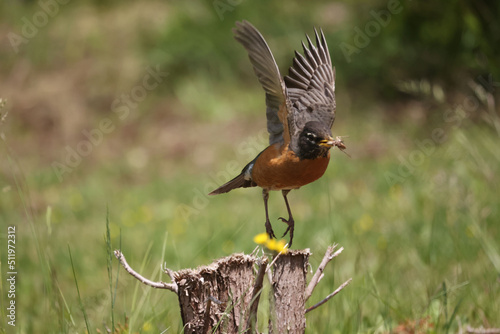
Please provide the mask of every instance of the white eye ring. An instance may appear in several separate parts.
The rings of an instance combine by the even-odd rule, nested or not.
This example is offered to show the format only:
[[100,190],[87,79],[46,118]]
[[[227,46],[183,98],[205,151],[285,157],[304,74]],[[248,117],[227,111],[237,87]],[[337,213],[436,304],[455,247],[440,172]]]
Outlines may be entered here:
[[311,140],[314,140],[316,137],[316,135],[312,133],[307,133],[306,135],[306,139],[307,138]]

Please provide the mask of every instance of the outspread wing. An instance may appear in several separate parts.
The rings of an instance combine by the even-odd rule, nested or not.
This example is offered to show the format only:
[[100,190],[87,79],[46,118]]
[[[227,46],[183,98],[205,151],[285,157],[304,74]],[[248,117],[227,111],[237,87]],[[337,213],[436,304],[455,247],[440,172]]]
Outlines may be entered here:
[[[288,115],[288,123],[292,138],[297,138],[299,133],[308,121],[319,121],[331,128],[334,122],[336,105],[335,98],[335,72],[332,66],[330,55],[324,34],[320,29],[320,35],[315,28],[316,46],[311,42],[310,38],[306,35],[308,46],[303,43],[304,55],[296,51],[292,66],[289,70],[289,75],[284,78],[289,98],[292,106]],[[292,148],[297,144],[292,141]]]
[[287,96],[286,87],[282,79],[277,65],[268,45],[261,34],[253,25],[246,21],[236,22],[236,28],[233,29],[235,39],[244,46],[248,53],[249,57],[259,81],[264,89],[266,94],[266,105],[267,127],[269,134],[269,143],[273,144],[277,142],[282,142],[286,143],[290,142],[290,132],[288,128],[288,109],[289,103]]

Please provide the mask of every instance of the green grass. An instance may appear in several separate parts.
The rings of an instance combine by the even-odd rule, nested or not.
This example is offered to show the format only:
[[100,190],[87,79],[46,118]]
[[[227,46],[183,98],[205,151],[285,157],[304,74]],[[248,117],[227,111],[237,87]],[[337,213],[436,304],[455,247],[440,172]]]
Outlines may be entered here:
[[[184,40],[175,18],[182,6],[148,2],[148,5],[110,5],[99,10],[88,4],[68,4],[18,55],[8,54],[0,67],[8,102],[0,112],[0,317],[0,333],[103,333],[112,328],[133,333],[183,332],[176,296],[171,291],[150,289],[128,275],[119,265],[111,251],[121,249],[132,267],[149,279],[170,281],[161,270],[162,263],[173,270],[196,267],[235,252],[251,252],[255,247],[253,236],[264,231],[264,212],[260,189],[239,189],[227,194],[207,198],[206,194],[222,182],[220,175],[233,176],[266,145],[263,96],[243,52],[219,73],[219,63],[190,63],[188,58],[178,61],[157,45]],[[311,248],[311,267],[316,270],[328,245],[338,243],[346,249],[329,266],[307,306],[314,305],[352,276],[352,284],[326,304],[306,315],[309,333],[385,333],[418,322],[430,332],[452,333],[469,326],[499,327],[500,306],[500,198],[498,192],[500,165],[496,114],[483,112],[482,98],[477,113],[459,124],[445,121],[448,110],[458,110],[457,105],[417,101],[418,106],[397,101],[392,106],[373,98],[369,91],[348,90],[342,85],[345,62],[337,68],[337,116],[333,135],[345,135],[350,158],[335,149],[327,172],[320,180],[288,195],[296,222],[294,248]],[[172,76],[134,109],[126,120],[121,120],[109,109],[114,99],[141,83],[145,67],[164,61]],[[108,116],[116,127],[60,182],[50,164],[64,159],[66,145],[75,148],[83,138],[80,131],[94,129]],[[17,327],[6,327],[6,226],[16,225],[16,285]],[[276,235],[284,232],[285,226],[276,219],[287,212],[280,193],[272,192],[268,205]],[[244,18],[245,1],[216,30],[222,32],[213,39],[234,46],[230,29],[236,19]],[[16,6],[6,20],[8,27],[20,31],[18,17],[31,14],[39,7]],[[436,128],[444,129],[446,137],[441,144],[428,146],[425,154],[417,143],[428,142]],[[259,329],[266,329],[268,288],[266,284],[259,310]],[[189,8],[188,17],[202,25],[210,14],[205,7]],[[289,22],[303,8],[295,6],[285,22]],[[191,54],[189,45],[170,54]],[[409,173],[400,161],[415,161]],[[139,28],[152,17],[156,18],[148,29]],[[271,30],[283,36],[282,22]],[[13,67],[26,81],[9,74]],[[49,48],[45,45],[66,45],[62,48]],[[287,38],[270,42],[274,47]],[[279,49],[280,58],[289,53]]]
[[[313,253],[311,264],[316,268],[327,246],[336,241],[346,249],[328,268],[324,278],[311,298],[310,306],[320,300],[350,276],[354,279],[350,286],[328,303],[307,315],[309,331],[326,333],[333,328],[340,332],[356,332],[389,331],[405,321],[429,318],[437,332],[457,332],[459,323],[475,326],[494,324],[499,310],[498,262],[499,254],[498,233],[499,201],[496,192],[500,162],[496,146],[498,135],[486,127],[469,124],[466,129],[451,129],[446,142],[440,146],[401,184],[389,185],[384,176],[387,171],[397,171],[400,162],[390,153],[374,158],[369,155],[362,137],[376,135],[357,128],[359,123],[345,120],[342,126],[343,133],[353,134],[348,143],[352,159],[335,150],[329,170],[320,181],[291,193],[290,198],[297,222],[295,248],[310,247]],[[168,281],[168,277],[159,273],[162,262],[174,270],[205,264],[233,252],[250,252],[254,247],[252,237],[263,230],[263,207],[259,189],[236,190],[229,195],[208,198],[205,206],[185,221],[178,212],[179,205],[191,205],[197,189],[210,181],[204,168],[193,176],[193,167],[172,171],[171,176],[161,173],[162,158],[155,157],[146,170],[137,171],[127,166],[115,166],[123,172],[115,175],[103,166],[63,182],[47,182],[52,171],[46,168],[26,176],[25,186],[3,190],[2,222],[18,226],[18,300],[21,332],[84,331],[87,313],[90,331],[128,322],[131,332],[182,331],[176,296],[168,291],[148,289],[119,269],[116,260],[110,257],[110,249],[121,248],[134,268],[151,279]],[[387,152],[409,156],[416,147],[401,145],[397,138],[392,138],[389,127],[376,131],[384,134]],[[272,218],[282,215],[285,209],[280,193],[271,193],[270,208]],[[231,158],[232,152],[215,147],[220,156],[210,169],[217,172]],[[37,199],[44,202],[26,218]],[[284,225],[273,221],[277,233],[283,233]],[[11,176],[22,172],[10,166]],[[141,182],[122,182],[141,176]],[[49,224],[45,223],[47,210],[51,210]],[[7,210],[8,206],[27,210]]]

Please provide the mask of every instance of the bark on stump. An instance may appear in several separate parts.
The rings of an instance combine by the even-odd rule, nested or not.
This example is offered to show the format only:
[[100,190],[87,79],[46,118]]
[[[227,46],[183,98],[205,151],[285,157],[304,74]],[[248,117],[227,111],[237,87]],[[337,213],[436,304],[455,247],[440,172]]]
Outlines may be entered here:
[[218,260],[208,266],[201,267],[195,270],[189,269],[181,270],[173,274],[178,287],[178,296],[185,333],[206,333],[218,326],[217,333],[236,333],[245,325],[245,312],[251,300],[252,286],[254,279],[253,265],[258,259],[252,256],[241,254],[234,255]]
[[311,253],[307,250],[298,250],[296,251],[290,251],[285,255],[280,255],[272,267],[273,271],[271,286],[272,291],[271,298],[271,313],[269,324],[269,333],[304,333],[306,327],[305,310],[305,295],[308,260]]

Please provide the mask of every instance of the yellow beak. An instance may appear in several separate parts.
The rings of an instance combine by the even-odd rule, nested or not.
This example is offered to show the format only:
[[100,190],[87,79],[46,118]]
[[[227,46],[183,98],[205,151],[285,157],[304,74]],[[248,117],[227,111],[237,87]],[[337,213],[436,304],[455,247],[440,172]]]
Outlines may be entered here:
[[319,142],[319,145],[324,147],[329,148],[333,147],[335,144],[335,142],[333,138],[331,137],[326,138],[328,139],[324,139]]

